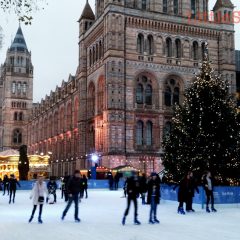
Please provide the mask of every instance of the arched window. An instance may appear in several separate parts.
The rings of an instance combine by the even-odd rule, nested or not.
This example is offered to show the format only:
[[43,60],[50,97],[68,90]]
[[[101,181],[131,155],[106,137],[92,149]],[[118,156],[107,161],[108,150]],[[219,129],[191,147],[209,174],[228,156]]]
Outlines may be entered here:
[[150,56],[151,55],[154,53],[154,42],[152,34],[151,36],[150,34],[147,38],[147,52]]
[[164,137],[168,136],[170,134],[172,126],[171,121],[170,123],[169,121],[165,123],[164,132],[163,133]]
[[95,63],[96,57],[95,47],[93,47],[92,59],[93,65]]
[[72,124],[72,105],[70,102],[67,107],[67,127],[70,131],[71,130]]
[[96,60],[97,62],[99,58],[99,54],[98,50],[99,52],[98,43],[96,46]]
[[195,18],[196,16],[196,0],[191,0],[191,18]]
[[165,105],[167,106],[171,106],[175,104],[179,104],[180,102],[180,89],[178,81],[177,81],[174,79],[170,79],[166,82],[165,89],[165,95],[164,93],[165,99]]
[[99,59],[103,58],[102,57],[102,42],[100,40],[99,45]]
[[138,146],[142,146],[143,144],[143,133],[144,125],[142,121],[138,121],[137,123],[136,136],[136,141]]
[[167,38],[166,41],[167,55],[167,57],[172,57],[172,40],[169,38]]
[[180,99],[179,92],[180,92],[178,87],[176,87],[174,88],[173,97],[173,104],[176,104],[174,103],[179,104],[179,97]]
[[16,112],[14,112],[14,121],[17,121],[18,119],[18,113]]
[[195,40],[193,43],[193,58],[194,60],[198,60],[199,59],[198,52],[198,44]]
[[19,114],[19,121],[23,121],[23,113],[21,111]]
[[146,87],[145,94],[145,103],[148,105],[152,105],[152,86],[148,84]]
[[179,11],[179,5],[178,0],[174,0],[174,14],[177,15],[178,15]]
[[88,89],[88,109],[89,117],[91,117],[95,115],[95,87],[93,82],[91,82]]
[[17,85],[17,89],[18,93],[21,93],[21,84],[22,86],[21,82],[18,82]]
[[137,44],[137,49],[138,53],[143,54],[144,52],[144,36],[141,34],[138,35]]
[[27,83],[25,81],[23,84],[22,90],[23,94],[26,94],[27,88]]
[[168,0],[163,0],[163,13],[167,13],[168,11]]
[[165,95],[165,105],[167,106],[171,106],[171,101],[172,103],[171,99],[172,91],[171,93],[171,88],[170,87],[166,87],[164,97]]
[[147,9],[147,0],[142,0],[142,9],[145,10]]
[[152,138],[153,134],[153,125],[151,121],[148,121],[146,127],[146,145],[148,146],[152,146],[153,142],[153,136]]
[[13,143],[16,144],[21,144],[22,142],[22,133],[19,129],[15,129],[17,130],[14,130],[13,135]]
[[103,109],[104,93],[104,79],[105,78],[101,77],[98,82],[98,88],[97,101],[98,109],[98,113],[102,113]]
[[201,50],[202,60],[204,60],[205,56],[205,43],[202,43],[201,46]]
[[12,82],[12,93],[15,94],[16,92],[16,82]]
[[178,39],[177,38],[175,42],[176,48],[176,58],[181,58],[181,41]]
[[136,95],[136,100],[137,104],[143,104],[143,85],[142,84],[138,84],[137,86]]
[[79,105],[78,99],[75,100],[74,109],[74,127],[76,128],[78,125],[78,119]]
[[90,48],[89,55],[89,63],[91,67],[92,65],[92,50]]

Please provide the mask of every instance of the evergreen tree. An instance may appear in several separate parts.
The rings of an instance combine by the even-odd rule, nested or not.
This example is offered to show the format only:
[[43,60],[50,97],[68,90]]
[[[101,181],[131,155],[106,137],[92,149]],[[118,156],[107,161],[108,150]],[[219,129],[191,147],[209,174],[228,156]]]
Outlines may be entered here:
[[20,152],[18,167],[19,172],[19,176],[20,180],[28,180],[29,164],[29,162],[27,154],[27,147],[26,145],[22,145],[19,149],[19,154]]
[[206,52],[199,74],[197,74],[194,81],[185,93],[185,100],[181,106],[177,105],[174,108],[174,115],[172,119],[172,128],[169,134],[165,136],[164,143],[165,152],[164,163],[165,169],[167,173],[167,177],[175,181],[179,181],[187,171],[191,170],[197,172],[200,176],[204,171],[209,170],[222,182],[231,182],[239,178],[240,174],[239,168],[240,166],[239,145],[240,139],[240,127],[239,114],[237,114],[236,106],[229,92],[229,84],[219,76],[215,75],[214,71],[211,67]]

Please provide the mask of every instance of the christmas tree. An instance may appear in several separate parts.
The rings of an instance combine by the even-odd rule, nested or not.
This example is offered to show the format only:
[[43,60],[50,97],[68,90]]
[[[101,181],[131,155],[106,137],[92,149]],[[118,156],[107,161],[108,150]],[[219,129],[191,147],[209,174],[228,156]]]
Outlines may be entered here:
[[240,126],[239,115],[237,112],[236,105],[229,91],[229,87],[228,82],[224,81],[220,76],[216,75],[210,65],[208,58],[207,46],[205,56],[199,72],[195,77],[195,79],[185,93],[185,99],[182,105],[176,105],[174,108],[174,115],[172,119],[172,127],[170,133],[165,136],[164,143],[165,154],[164,163],[166,175],[169,180],[178,181],[190,170],[195,171],[197,175],[201,176],[205,170],[209,170],[223,183],[230,183],[236,182],[240,175],[239,169],[240,165],[239,147],[240,141]]

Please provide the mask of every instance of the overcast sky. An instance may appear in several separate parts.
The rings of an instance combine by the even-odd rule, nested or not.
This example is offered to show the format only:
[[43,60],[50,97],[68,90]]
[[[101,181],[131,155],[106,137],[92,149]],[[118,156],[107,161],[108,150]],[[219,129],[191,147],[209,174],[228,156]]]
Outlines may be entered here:
[[[32,53],[32,60],[34,67],[34,102],[39,101],[56,88],[56,85],[61,85],[62,79],[67,80],[70,73],[74,75],[75,74],[78,62],[78,36],[79,30],[77,22],[81,14],[86,1],[87,0],[47,0],[48,4],[44,10],[34,13],[34,19],[31,26],[22,26],[23,31],[28,48]],[[3,14],[0,9],[0,25],[3,29],[4,39],[3,46],[0,50],[0,64],[4,62],[7,49],[10,45],[16,33],[18,26],[17,17],[13,14]],[[240,49],[240,44],[239,40],[240,34],[240,23],[235,25],[236,35],[236,49]],[[235,10],[240,11],[240,0],[231,0],[236,7]],[[210,4],[210,10],[214,6],[215,0],[209,0]],[[95,0],[88,0],[94,10]]]

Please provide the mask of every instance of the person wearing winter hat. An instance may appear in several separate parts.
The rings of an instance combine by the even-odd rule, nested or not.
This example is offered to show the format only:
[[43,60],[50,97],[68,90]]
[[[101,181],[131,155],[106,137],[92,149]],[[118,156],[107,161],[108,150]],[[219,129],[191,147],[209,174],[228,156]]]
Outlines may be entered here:
[[150,211],[149,224],[151,224],[160,223],[160,222],[157,218],[157,206],[160,202],[160,183],[158,175],[154,172],[152,173],[151,174],[150,179],[148,183],[147,190],[148,188],[147,203],[148,204],[150,204]]

